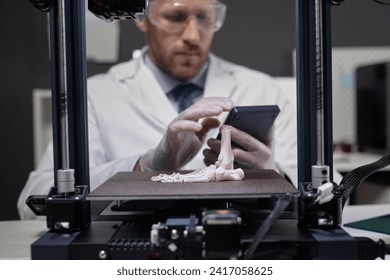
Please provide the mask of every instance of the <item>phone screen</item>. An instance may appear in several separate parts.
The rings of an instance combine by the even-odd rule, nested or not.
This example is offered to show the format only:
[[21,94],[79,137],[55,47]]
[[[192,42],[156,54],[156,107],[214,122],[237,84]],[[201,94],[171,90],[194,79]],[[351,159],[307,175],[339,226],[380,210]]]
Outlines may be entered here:
[[[260,105],[258,106],[236,106],[228,115],[224,124],[230,125],[247,133],[259,140],[259,141],[264,142],[272,126],[280,111],[279,107],[276,105]],[[218,135],[218,139],[220,139],[220,135]]]

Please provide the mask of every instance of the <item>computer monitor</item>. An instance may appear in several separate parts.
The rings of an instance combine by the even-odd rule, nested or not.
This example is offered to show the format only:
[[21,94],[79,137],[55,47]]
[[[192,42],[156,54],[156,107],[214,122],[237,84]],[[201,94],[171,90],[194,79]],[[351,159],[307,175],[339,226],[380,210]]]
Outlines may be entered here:
[[357,140],[358,151],[363,152],[378,153],[382,153],[386,151],[390,148],[390,62],[379,63],[361,66],[356,68],[356,88]]

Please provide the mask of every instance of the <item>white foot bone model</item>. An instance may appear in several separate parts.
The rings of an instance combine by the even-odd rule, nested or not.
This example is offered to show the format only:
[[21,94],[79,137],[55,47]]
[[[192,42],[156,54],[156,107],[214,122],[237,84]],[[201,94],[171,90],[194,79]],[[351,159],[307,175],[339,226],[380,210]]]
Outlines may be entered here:
[[233,169],[234,165],[234,157],[231,146],[231,132],[230,127],[223,127],[221,134],[221,150],[217,162],[213,165],[200,169],[198,169],[190,173],[182,174],[178,173],[166,174],[159,174],[158,176],[154,176],[150,179],[153,181],[165,183],[174,183],[197,182],[231,181],[238,181],[243,180],[244,176],[244,172],[241,168]]

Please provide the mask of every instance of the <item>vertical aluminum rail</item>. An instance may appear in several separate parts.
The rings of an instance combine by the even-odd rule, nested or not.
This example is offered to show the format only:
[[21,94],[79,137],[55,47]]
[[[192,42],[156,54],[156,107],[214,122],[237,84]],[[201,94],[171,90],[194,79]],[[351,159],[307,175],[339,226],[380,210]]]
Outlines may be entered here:
[[324,124],[324,105],[325,96],[324,71],[324,54],[323,17],[323,10],[321,4],[323,0],[315,0],[315,23],[316,29],[315,36],[316,52],[315,50],[316,58],[316,86],[317,102],[316,110],[317,150],[317,166],[324,166],[325,162],[324,131],[325,131]]
[[57,171],[57,181],[58,193],[64,194],[66,196],[75,191],[75,180],[74,169],[70,169],[69,156],[69,124],[68,117],[69,119],[68,106],[68,96],[69,92],[68,87],[68,80],[67,41],[67,33],[65,7],[65,0],[58,0],[58,3],[56,7],[57,11],[57,39],[56,43],[58,54],[57,52],[58,72],[59,77],[58,82],[58,90],[57,94],[59,98],[58,101],[60,133],[61,147],[61,167]]
[[89,186],[88,134],[87,127],[86,62],[85,23],[85,0],[54,0],[50,12],[50,34],[51,58],[52,108],[53,131],[55,186],[58,186],[58,193],[66,194],[74,191],[73,185]]
[[332,106],[331,91],[332,87],[331,70],[331,20],[330,16],[331,0],[296,0],[296,22],[297,76],[298,146],[298,180],[299,184],[311,182],[314,186],[328,180],[332,181],[333,177],[332,170],[333,163],[332,158]]

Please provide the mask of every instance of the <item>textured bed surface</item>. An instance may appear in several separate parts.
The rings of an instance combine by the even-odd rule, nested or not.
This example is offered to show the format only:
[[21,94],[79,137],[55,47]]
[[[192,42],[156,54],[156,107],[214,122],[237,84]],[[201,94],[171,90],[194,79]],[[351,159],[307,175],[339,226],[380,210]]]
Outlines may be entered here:
[[206,182],[208,183],[164,183],[151,181],[151,177],[163,173],[171,174],[173,172],[124,172],[118,173],[104,183],[88,195],[88,200],[143,200],[186,199],[204,199],[227,198],[244,198],[267,197],[273,194],[291,193],[298,196],[298,190],[292,185],[273,170],[257,170],[255,171],[246,171],[244,180],[240,181]]

